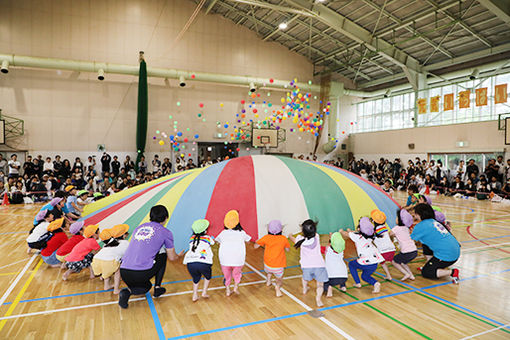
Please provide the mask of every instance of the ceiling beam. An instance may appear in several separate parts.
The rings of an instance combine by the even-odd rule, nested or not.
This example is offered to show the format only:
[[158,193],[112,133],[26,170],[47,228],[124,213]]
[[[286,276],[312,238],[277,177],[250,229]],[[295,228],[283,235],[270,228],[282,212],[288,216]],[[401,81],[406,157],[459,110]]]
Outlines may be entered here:
[[214,6],[218,0],[212,0],[207,7],[205,12],[206,16]]
[[[441,5],[438,9],[431,9],[412,15],[404,20],[400,24],[391,25],[383,29],[379,32],[376,32],[376,38],[380,38],[395,31],[403,28],[407,26],[411,25],[416,22],[427,18],[436,14],[439,9],[446,10],[447,9],[458,5],[459,0],[451,0]],[[338,54],[342,52],[346,52],[351,49],[355,48],[361,45],[360,43],[356,43],[349,46],[346,50],[342,48],[336,50],[328,53],[326,57],[317,59],[313,62],[320,63],[327,59],[332,58]]]
[[[405,29],[413,34],[416,34],[423,40],[435,49],[439,51],[445,55],[449,58],[455,57],[452,53],[441,47],[423,34],[413,28],[409,26],[405,26]],[[402,20],[386,10],[385,10],[370,0],[363,0],[371,7],[382,12],[384,15],[396,23],[400,25],[402,24]]]
[[431,0],[427,0],[425,1],[436,9],[436,10],[445,15],[449,18],[453,20],[458,20],[458,24],[488,47],[492,47],[493,46],[491,42],[472,29],[471,27],[459,18],[456,18],[447,11],[443,9],[440,8],[440,7],[435,1]]
[[382,39],[374,39],[372,35],[369,31],[340,14],[325,6],[319,3],[311,4],[306,0],[286,0],[286,2],[294,6],[299,7],[314,14],[315,18],[335,30],[355,41],[366,46],[366,48],[379,54],[406,70],[413,72],[420,73],[421,67],[419,63],[416,59]]
[[[242,19],[251,21],[255,23],[255,22],[262,27],[268,30],[273,30],[274,28],[273,26],[265,22],[255,18],[241,11],[237,11],[237,14],[242,17]],[[301,41],[294,37],[283,31],[279,33],[284,37],[292,41],[296,41],[297,44],[306,46],[313,50],[316,53],[321,55],[325,53],[311,46],[306,45],[306,43]],[[234,10],[234,7],[228,4],[223,1],[219,0],[217,4],[229,10]],[[351,71],[356,71],[352,67],[345,63],[335,60],[335,64],[345,67]],[[360,75],[367,80],[372,80],[369,76],[361,72]]]
[[510,2],[507,0],[478,0],[478,2],[505,23],[510,25]]
[[298,14],[302,16],[311,16],[311,14],[305,11],[294,8],[271,4],[271,3],[252,0],[226,0],[226,1],[239,3],[270,9],[275,11],[284,12]]

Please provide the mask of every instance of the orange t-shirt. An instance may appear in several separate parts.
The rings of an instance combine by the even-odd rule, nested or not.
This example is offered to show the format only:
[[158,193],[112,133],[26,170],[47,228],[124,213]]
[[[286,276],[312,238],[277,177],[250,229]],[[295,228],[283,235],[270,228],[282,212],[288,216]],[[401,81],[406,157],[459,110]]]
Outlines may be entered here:
[[286,267],[286,261],[285,248],[291,248],[287,238],[282,235],[274,235],[268,234],[255,242],[260,245],[265,247],[264,258],[264,263],[268,266],[274,268],[279,268]]

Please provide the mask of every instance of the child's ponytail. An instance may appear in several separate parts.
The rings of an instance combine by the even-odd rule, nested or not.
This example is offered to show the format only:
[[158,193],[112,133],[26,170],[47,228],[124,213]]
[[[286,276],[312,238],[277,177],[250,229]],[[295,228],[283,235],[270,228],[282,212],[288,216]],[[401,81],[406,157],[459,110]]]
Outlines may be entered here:
[[195,251],[199,244],[201,239],[201,236],[203,236],[207,233],[205,231],[201,233],[194,233],[193,238],[192,249],[191,249],[193,253]]
[[300,248],[300,247],[305,240],[313,238],[316,234],[316,230],[317,222],[314,221],[310,219],[308,219],[303,222],[301,226],[304,238],[297,242],[294,246],[296,249]]

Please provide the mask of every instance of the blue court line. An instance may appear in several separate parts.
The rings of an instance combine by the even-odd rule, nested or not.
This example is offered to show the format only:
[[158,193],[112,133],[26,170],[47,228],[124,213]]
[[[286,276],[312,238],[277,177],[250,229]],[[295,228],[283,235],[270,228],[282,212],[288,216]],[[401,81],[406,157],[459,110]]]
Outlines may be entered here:
[[[306,315],[308,312],[302,312],[273,318],[265,319],[253,322],[246,323],[215,329],[194,333],[168,338],[168,340],[181,339],[203,335],[225,331],[249,326],[259,324],[267,323],[280,320]],[[453,282],[445,282],[436,284],[422,288],[417,288],[411,287],[410,290],[395,293],[383,296],[375,297],[363,300],[354,301],[347,303],[316,309],[319,311],[323,311],[335,309],[369,302],[384,299],[391,297],[407,294],[414,292],[421,291],[451,284]],[[462,279],[459,281],[465,281],[487,276],[489,275],[478,275]],[[501,324],[500,323],[493,321],[495,323]],[[504,271],[510,271],[509,269]]]
[[[411,289],[416,290],[422,293],[434,298],[438,300],[456,307],[460,309],[496,324],[499,326],[504,326],[506,325],[502,323],[467,308],[445,299],[428,292],[423,291],[423,289],[428,289],[435,288],[445,284],[438,284],[424,288],[415,287],[410,285],[406,283],[395,279],[394,281],[398,283]],[[470,277],[460,281],[470,280],[475,278],[488,277],[488,274],[481,274],[474,277]],[[385,275],[381,273],[376,272],[376,274],[382,277],[385,277]],[[510,271],[510,269],[505,270],[499,272],[503,272]],[[507,326],[504,328],[510,328],[510,326]],[[494,272],[489,274],[495,274]]]
[[[69,294],[38,298],[23,300],[19,301],[19,303],[33,302],[38,301],[48,300],[60,298],[72,297],[86,295],[101,293],[110,292],[114,291],[112,289],[108,290],[101,290]],[[186,282],[191,282],[193,279],[187,279],[183,280],[179,280],[162,283],[162,285],[172,284]],[[292,268],[299,267],[299,265],[292,265],[285,268]],[[246,274],[254,273],[254,271],[250,271],[246,272],[243,272],[243,275]],[[215,276],[210,277],[212,278],[219,278],[224,276],[222,275]],[[7,305],[12,304],[12,302],[6,302],[2,305]]]
[[146,297],[151,313],[156,329],[158,336],[159,340],[163,340],[166,338],[162,327],[160,319],[154,304],[152,297],[149,292],[146,292]]

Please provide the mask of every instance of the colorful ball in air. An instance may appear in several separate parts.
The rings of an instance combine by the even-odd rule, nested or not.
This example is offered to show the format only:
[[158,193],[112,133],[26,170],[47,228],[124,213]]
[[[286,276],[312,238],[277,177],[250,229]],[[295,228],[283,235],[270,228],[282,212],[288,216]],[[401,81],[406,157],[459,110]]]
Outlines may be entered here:
[[196,133],[194,136],[195,139],[198,139],[199,137],[198,133],[197,135]]
[[202,108],[204,107],[204,104],[203,103],[199,103],[199,107]]

